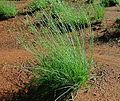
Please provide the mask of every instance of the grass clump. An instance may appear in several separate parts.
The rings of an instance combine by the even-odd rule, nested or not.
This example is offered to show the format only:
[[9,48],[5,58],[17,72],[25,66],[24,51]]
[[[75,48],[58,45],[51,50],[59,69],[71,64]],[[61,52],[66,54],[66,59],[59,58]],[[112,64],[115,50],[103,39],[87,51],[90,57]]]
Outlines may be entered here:
[[[72,31],[70,27],[70,24],[77,28],[81,26],[82,24],[82,26],[87,25],[89,20],[86,13],[83,11],[86,9],[80,8],[80,10],[78,10],[68,4],[69,3],[58,1],[52,0],[47,6],[46,8],[42,8],[41,10],[36,12],[35,14],[36,24],[39,25],[43,24],[44,26],[48,26],[52,25],[50,24],[50,20],[49,22],[48,19],[52,20],[52,22],[54,22],[60,31],[64,33],[64,28],[65,26],[67,30],[68,31]],[[63,26],[64,24],[64,27]]]
[[[80,9],[79,7],[77,8],[73,6],[75,5],[70,5],[70,4],[64,1],[56,0],[50,0],[46,1],[44,0],[40,1],[42,0],[36,0],[40,2],[41,3],[35,3],[38,5],[40,4],[39,9],[39,11],[36,11],[35,16],[36,21],[37,25],[41,25],[42,24],[46,26],[48,26],[49,25],[47,20],[45,19],[49,19],[48,18],[54,21],[58,27],[60,31],[64,29],[62,26],[63,23],[67,29],[67,30],[71,31],[70,25],[69,24],[73,25],[77,29],[78,29],[82,26],[88,26],[89,22],[94,22],[101,21],[104,15],[104,9],[101,5],[97,4],[89,4],[81,5]],[[47,16],[43,13],[46,12],[47,14]],[[60,19],[60,23],[59,21]]]
[[33,1],[29,4],[28,8],[34,11],[35,10],[40,10],[38,9],[44,8],[48,5],[47,4],[46,0],[35,0]]
[[[61,4],[55,3],[57,4],[53,5],[53,7],[47,12],[51,14],[48,15],[51,16],[52,19],[57,22],[58,22],[60,18],[62,22],[68,24],[66,23],[75,24],[79,23],[81,25],[85,25],[87,22],[86,13],[82,10],[85,10],[81,8],[80,12],[79,10],[78,12],[75,8],[68,6],[70,5],[63,3],[65,4],[59,3]],[[36,18],[41,18],[38,16],[36,16]],[[41,11],[44,12],[44,11],[45,10]]]
[[15,5],[9,1],[3,0],[1,1],[0,2],[0,15],[7,18],[12,17],[14,17],[17,13],[17,11]]
[[[33,71],[33,73],[35,76],[35,78],[33,78],[32,85],[34,85],[36,89],[32,89],[34,98],[33,100],[37,99],[47,101],[65,101],[66,98],[71,99],[71,94],[73,94],[73,95],[79,90],[81,86],[85,85],[85,84],[89,77],[89,71],[91,66],[92,60],[92,56],[88,57],[87,59],[86,53],[86,49],[85,34],[83,30],[76,31],[75,27],[71,24],[69,24],[72,29],[72,32],[66,32],[66,30],[67,30],[65,26],[61,21],[61,19],[59,19],[59,21],[64,29],[62,30],[67,33],[65,34],[60,34],[63,32],[59,31],[58,27],[54,21],[49,18],[46,17],[47,20],[49,24],[49,26],[43,26],[41,23],[41,29],[33,28],[37,32],[34,32],[33,30],[35,39],[33,40],[34,44],[30,43],[26,44],[24,42],[24,47],[34,55],[38,63],[38,64]],[[48,12],[44,12],[44,13],[47,17]],[[90,40],[92,46],[92,41],[90,38]]]
[[93,15],[95,16],[91,17],[95,20],[93,22],[101,21],[103,19],[104,15],[104,10],[105,12],[104,8],[105,7],[103,7],[99,4],[93,4],[93,10],[94,14]]
[[[46,13],[46,10],[48,14],[49,12],[49,17],[50,15],[55,22],[55,20],[58,21],[56,20],[61,19],[63,23],[67,23],[76,24],[76,23],[83,24],[83,25],[87,23],[86,15],[84,11],[83,10],[85,9],[78,10],[71,6],[66,2],[58,0],[47,0],[49,1],[43,0],[37,0],[38,3],[34,2],[32,4],[34,5],[34,9],[40,9],[40,12],[37,12],[36,19],[37,21],[42,19],[42,21],[44,17],[42,16],[46,16],[44,14],[44,10]],[[35,8],[35,5],[39,5],[39,7],[36,6]],[[31,9],[33,8],[31,5]],[[42,11],[42,15],[41,13]],[[39,13],[41,14],[38,14]]]

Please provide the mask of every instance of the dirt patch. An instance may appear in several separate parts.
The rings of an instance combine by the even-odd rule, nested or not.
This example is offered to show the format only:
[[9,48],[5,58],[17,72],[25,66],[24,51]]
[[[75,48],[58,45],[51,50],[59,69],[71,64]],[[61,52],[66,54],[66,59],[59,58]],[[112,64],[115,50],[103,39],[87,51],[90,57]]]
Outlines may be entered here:
[[120,101],[120,95],[119,97],[120,91],[120,66],[114,66],[106,64],[98,63],[97,63],[95,67],[95,69],[93,73],[95,77],[96,78],[92,78],[90,81],[92,84],[93,85],[89,88],[80,91],[79,96],[78,94],[78,98],[79,100],[77,101]]
[[29,62],[34,60],[30,60],[33,58],[30,53],[25,51],[17,41],[18,33],[20,33],[22,32],[19,32],[19,28],[24,25],[23,24],[21,21],[24,20],[24,16],[16,16],[15,18],[5,19],[1,19],[0,24],[0,101],[12,100],[11,99],[12,94],[16,92],[24,86],[24,84],[28,82],[30,78],[31,77],[29,72],[26,70],[31,67],[30,66]]
[[0,101],[9,100],[11,101],[11,99],[13,95],[13,93],[17,93],[19,89],[23,88],[25,85],[26,84],[28,83],[31,78],[31,74],[29,70],[28,72],[28,68],[26,65],[24,68],[24,65],[18,66],[14,64],[15,65],[11,65],[5,64],[3,65],[1,65],[0,68]]

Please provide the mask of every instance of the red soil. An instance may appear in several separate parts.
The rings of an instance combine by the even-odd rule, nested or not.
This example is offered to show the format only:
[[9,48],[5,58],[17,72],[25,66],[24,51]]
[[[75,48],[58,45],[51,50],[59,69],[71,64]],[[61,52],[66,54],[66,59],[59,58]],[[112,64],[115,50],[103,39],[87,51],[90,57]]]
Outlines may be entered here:
[[[29,62],[32,58],[31,54],[27,52],[23,49],[21,47],[17,42],[17,39],[16,39],[18,31],[17,30],[20,26],[22,26],[21,20],[24,19],[24,16],[17,16],[17,17],[6,20],[0,21],[0,101],[5,101],[6,98],[10,100],[10,97],[13,92],[18,92],[16,91],[25,85],[23,84],[28,82],[30,78],[30,74],[27,70],[26,72],[25,66],[29,66],[28,64]],[[92,72],[93,78],[92,76],[90,80],[89,79],[91,87],[89,88],[84,88],[79,92],[78,97],[78,101],[120,101],[120,47],[116,44],[112,43],[112,44],[108,42],[109,43],[103,43],[99,44],[95,43],[93,58],[94,57],[95,64],[93,69]],[[101,29],[109,28],[111,27],[115,20],[117,18],[120,16],[120,12],[118,12],[119,7],[110,7],[112,8],[107,8],[106,11],[105,17],[102,24],[103,28]],[[17,4],[18,9],[21,8],[19,9],[23,8],[26,4],[26,1],[23,1],[24,3]],[[95,32],[95,34],[100,36],[104,34],[99,32],[102,30],[99,30]],[[12,28],[17,29],[13,31],[9,28],[14,27]]]
[[[25,16],[16,16],[15,18],[11,18],[7,20],[4,20],[0,21],[0,101],[5,101],[6,97],[8,100],[12,93],[18,91],[18,88],[22,87],[25,82],[26,84],[29,80],[29,76],[30,77],[28,72],[26,72],[24,66],[27,65],[32,58],[31,54],[23,49],[21,47],[18,43],[17,40],[17,34],[20,32],[16,31],[21,27],[23,23],[21,22],[24,17]],[[16,30],[13,30],[14,29]]]
[[[78,101],[120,101],[120,47],[118,42],[117,44],[113,42],[106,42],[108,43],[103,43],[99,44],[99,45],[95,43],[94,51],[93,53],[94,61],[96,62],[92,71],[92,73],[93,77],[91,77],[90,82],[90,87],[86,88],[83,88],[78,94]],[[103,22],[103,27],[108,29],[109,31],[112,26],[117,18],[120,17],[120,12],[118,12],[120,9],[119,7],[109,7],[111,8],[107,8],[106,11],[105,16]],[[97,35],[101,36],[105,33],[100,33],[99,29],[96,33]],[[120,34],[119,32],[118,34]]]

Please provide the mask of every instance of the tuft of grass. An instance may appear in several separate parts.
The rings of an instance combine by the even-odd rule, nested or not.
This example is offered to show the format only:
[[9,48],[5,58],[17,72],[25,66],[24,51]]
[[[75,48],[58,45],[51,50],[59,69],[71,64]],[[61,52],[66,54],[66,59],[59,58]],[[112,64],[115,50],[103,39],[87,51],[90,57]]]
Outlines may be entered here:
[[[79,11],[78,11],[73,7],[72,7],[66,2],[58,0],[50,0],[46,1],[44,0],[40,1],[42,0],[37,0],[38,2],[39,3],[34,2],[31,4],[33,4],[35,8],[34,9],[39,9],[42,11],[38,13],[40,13],[40,14],[37,13],[36,19],[40,19],[42,15],[43,17],[44,15],[43,13],[41,14],[41,12],[46,11],[50,14],[48,15],[53,17],[53,19],[57,19],[56,20],[60,18],[63,22],[64,23],[72,23],[70,24],[76,23],[80,23],[84,24],[87,23],[86,16],[86,15],[87,14],[83,13],[83,9],[82,9]],[[40,5],[38,8],[37,6],[35,7],[35,5]],[[31,9],[33,8],[31,5]]]
[[[72,94],[77,92],[80,88],[82,86],[86,83],[89,77],[89,72],[92,62],[92,55],[88,58],[87,59],[86,47],[85,34],[83,30],[76,31],[75,27],[71,24],[69,24],[72,29],[72,32],[68,32],[66,31],[67,29],[61,19],[59,19],[59,21],[62,25],[63,29],[62,30],[67,33],[65,34],[60,34],[62,33],[58,28],[56,24],[56,22],[47,16],[48,13],[44,11],[44,13],[48,22],[49,26],[43,26],[41,23],[41,29],[37,29],[35,25],[33,29],[32,28],[34,34],[33,34],[35,38],[33,42],[29,42],[25,44],[23,40],[23,43],[24,47],[34,55],[36,60],[37,60],[38,64],[33,71],[33,73],[35,76],[35,78],[33,78],[32,84],[36,86],[38,88],[36,89],[32,89],[34,95],[33,100],[42,98],[42,100],[49,101],[64,101],[64,99]],[[90,46],[92,50],[93,41],[93,37],[91,37],[90,42]],[[92,51],[91,49],[90,53],[90,55]]]
[[17,11],[15,5],[9,1],[3,0],[1,1],[0,2],[0,15],[4,17],[8,17],[6,18],[10,17],[14,17],[17,13]]
[[64,24],[64,22],[67,23],[75,24],[78,23],[82,25],[86,24],[87,22],[87,17],[85,11],[84,13],[85,9],[81,7],[82,8],[77,9],[73,6],[71,6],[66,2],[58,2],[60,3],[56,3],[53,7],[53,12],[58,15],[58,16],[63,22]]
[[[47,17],[50,18],[56,22],[56,24],[59,24],[59,18],[63,24],[67,25],[68,28],[69,24],[68,26],[69,22],[71,24],[78,27],[79,26],[80,28],[81,24],[83,26],[87,26],[90,20],[91,22],[94,21],[101,21],[104,15],[104,8],[98,4],[89,4],[81,5],[81,7],[76,9],[75,7],[64,1],[56,0],[50,0],[46,1],[44,0],[40,1],[42,0],[36,0],[39,2],[35,3],[37,2],[32,3],[34,6],[35,7],[33,10],[36,8],[37,9],[41,10],[36,12],[38,13],[34,14],[36,15],[36,19],[37,23],[42,23],[47,25],[48,23],[47,24],[48,20],[47,22],[46,17],[44,14],[44,12],[47,12]],[[41,5],[38,7],[34,5],[36,5]],[[89,9],[86,9],[87,8]]]
[[44,8],[48,5],[47,4],[46,0],[34,0],[29,4],[28,8],[34,11],[35,10],[40,10],[38,9]]
[[105,7],[103,7],[99,4],[95,4],[97,5],[93,4],[93,9],[94,7],[95,16],[94,14],[95,21],[101,21],[103,19],[104,15],[104,10],[105,12],[104,8]]
[[[89,17],[88,18],[85,12],[84,11],[86,10],[81,10],[80,14],[77,12],[73,12],[75,9],[61,2],[55,0],[51,0],[50,5],[47,5],[47,7],[42,7],[42,9],[38,12],[37,10],[38,16],[37,20],[40,21],[39,24],[40,28],[37,27],[37,25],[33,25],[30,20],[28,18],[26,22],[33,26],[29,26],[30,30],[32,33],[33,39],[32,37],[32,41],[28,39],[28,40],[24,37],[20,42],[22,41],[24,48],[33,54],[38,63],[32,71],[35,76],[31,82],[34,87],[31,89],[32,97],[34,101],[40,100],[49,101],[63,101],[66,99],[72,99],[71,96],[75,94],[81,87],[81,86],[85,85],[89,77],[89,73],[92,62],[92,51],[93,41],[93,37],[94,36],[90,36],[90,55],[91,56],[87,57],[86,48],[85,31],[81,28],[86,26],[80,26],[76,31],[76,26],[73,24],[82,21],[84,22],[84,19],[88,21]],[[90,28],[89,34],[92,35],[91,30]],[[28,34],[28,38],[29,37],[32,35]],[[67,10],[69,12],[64,12]],[[36,14],[35,17],[36,19]]]
[[77,26],[77,27],[83,25],[83,26],[88,24],[88,20],[89,20],[87,17],[86,13],[85,13],[83,8],[82,8],[79,10],[75,9],[75,8],[70,6],[68,3],[64,2],[55,2],[53,1],[55,0],[51,1],[51,5],[47,5],[49,6],[45,9],[44,8],[39,11],[36,12],[35,17],[36,21],[38,24],[42,24],[46,26],[49,26],[50,25],[50,21],[47,20],[49,19],[53,20],[51,21],[53,22],[57,25],[59,30],[62,32],[64,32],[61,30],[65,29],[63,27],[63,24],[65,28],[66,27],[68,31],[71,31],[70,24],[74,26],[74,27]]

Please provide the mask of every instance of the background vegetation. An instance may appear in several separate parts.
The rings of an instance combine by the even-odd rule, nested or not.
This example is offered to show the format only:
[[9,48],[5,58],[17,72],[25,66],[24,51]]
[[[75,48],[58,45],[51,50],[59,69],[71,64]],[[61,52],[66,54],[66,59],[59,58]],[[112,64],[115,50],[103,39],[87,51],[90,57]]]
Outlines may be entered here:
[[17,10],[16,9],[15,4],[9,1],[3,0],[2,1],[0,0],[0,16],[7,17],[5,18],[13,17],[17,14]]

